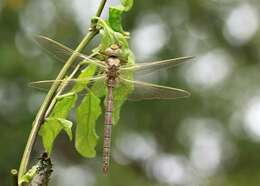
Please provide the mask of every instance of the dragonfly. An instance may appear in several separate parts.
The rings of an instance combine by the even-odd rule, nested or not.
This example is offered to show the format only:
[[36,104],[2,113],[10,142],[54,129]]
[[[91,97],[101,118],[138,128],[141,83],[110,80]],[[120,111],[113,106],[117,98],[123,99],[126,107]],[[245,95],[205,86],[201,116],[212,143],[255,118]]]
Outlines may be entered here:
[[[72,55],[76,56],[78,60],[83,61],[89,65],[96,65],[99,70],[99,74],[87,79],[82,79],[60,80],[60,82],[67,81],[66,83],[73,84],[89,81],[94,82],[99,81],[103,86],[102,88],[107,90],[104,119],[103,158],[103,171],[106,176],[109,171],[110,158],[112,129],[113,121],[113,107],[114,99],[113,92],[121,86],[128,86],[133,87],[133,91],[128,95],[128,99],[133,100],[148,100],[152,99],[167,100],[171,100],[179,98],[183,98],[191,96],[189,92],[181,89],[165,86],[130,79],[126,74],[132,73],[135,75],[142,75],[173,67],[179,64],[190,61],[195,57],[183,57],[152,62],[144,63],[136,63],[130,65],[125,61],[120,58],[121,50],[121,46],[116,43],[107,48],[103,53],[104,59],[102,60],[96,60],[91,57],[75,51],[60,43],[44,36],[37,37],[37,42],[51,53],[54,53],[55,56],[63,56],[68,57]],[[45,87],[48,84],[53,84],[56,80],[48,80],[46,81],[40,81],[31,83],[31,85],[37,88]]]

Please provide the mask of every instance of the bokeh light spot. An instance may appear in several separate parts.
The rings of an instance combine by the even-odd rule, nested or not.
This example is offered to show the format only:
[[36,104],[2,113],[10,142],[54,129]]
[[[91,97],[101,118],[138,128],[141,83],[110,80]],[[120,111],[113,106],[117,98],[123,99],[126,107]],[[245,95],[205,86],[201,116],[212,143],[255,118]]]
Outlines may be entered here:
[[152,167],[154,177],[160,182],[162,183],[171,184],[178,184],[182,185],[188,182],[189,178],[187,166],[187,163],[184,158],[176,156],[170,155],[163,155],[161,154],[158,158],[154,160],[153,169]]
[[127,133],[126,133],[119,138],[118,139],[116,143],[118,149],[127,157],[132,160],[145,160],[153,156],[156,152],[157,145],[154,139],[151,135],[142,135],[137,133],[131,132]]
[[20,15],[20,23],[23,31],[31,35],[38,34],[40,33],[48,28],[48,33],[49,33],[53,32],[49,29],[54,27],[53,26],[52,22],[53,23],[56,12],[56,10],[54,6],[52,1],[48,0],[40,1],[42,0],[37,0],[33,1],[30,1],[29,3]]
[[55,178],[51,181],[53,182],[56,183],[57,186],[69,186],[76,185],[74,184],[81,186],[85,185],[89,186],[93,186],[95,182],[95,178],[91,172],[87,169],[80,166],[72,166],[66,167],[58,165],[58,167],[56,164],[54,172],[55,175],[53,177]]
[[137,59],[143,60],[146,59],[151,59],[151,56],[155,56],[158,51],[165,45],[168,39],[169,35],[167,31],[167,28],[163,21],[155,14],[151,14],[147,16],[146,16],[140,20],[137,28],[132,34],[132,43],[134,52],[136,55]]
[[232,70],[232,59],[228,53],[221,49],[216,49],[214,50],[209,52],[200,57],[192,64],[186,67],[184,74],[183,72],[184,77],[186,80],[190,85],[192,87],[196,90],[213,88],[214,87],[218,85],[226,79],[231,72]]
[[224,30],[224,34],[228,42],[232,44],[233,45],[242,45],[246,43],[254,36],[257,31],[259,27],[259,21],[258,17],[257,12],[254,7],[248,4],[243,4],[239,6],[232,10],[226,21],[226,24]]
[[246,111],[245,109],[244,120],[244,126],[246,131],[251,138],[256,141],[260,141],[260,97],[255,97],[257,98],[253,98],[249,101]]

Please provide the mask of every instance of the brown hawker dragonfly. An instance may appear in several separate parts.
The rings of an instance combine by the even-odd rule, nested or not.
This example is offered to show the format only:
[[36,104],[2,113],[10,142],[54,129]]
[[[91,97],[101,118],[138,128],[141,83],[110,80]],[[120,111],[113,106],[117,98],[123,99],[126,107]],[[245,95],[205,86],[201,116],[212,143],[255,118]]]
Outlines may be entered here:
[[[60,82],[65,81],[70,84],[90,82],[102,82],[103,89],[107,89],[106,101],[105,108],[104,134],[103,151],[103,172],[108,175],[110,156],[112,124],[113,122],[112,118],[113,110],[113,91],[122,85],[132,86],[133,90],[129,97],[130,100],[157,99],[168,99],[168,100],[187,97],[191,94],[185,90],[138,81],[128,78],[127,73],[132,73],[136,75],[141,75],[146,74],[160,70],[170,68],[185,62],[190,61],[194,57],[184,57],[153,62],[129,65],[124,61],[120,59],[120,46],[116,44],[111,45],[103,54],[105,57],[103,61],[98,60],[89,56],[76,52],[69,48],[49,38],[43,36],[39,36],[36,41],[50,52],[57,56],[63,55],[68,57],[72,55],[76,55],[78,59],[88,64],[96,65],[100,71],[98,75],[90,78],[82,79],[60,80]],[[45,81],[40,81],[31,83],[32,86],[39,88],[43,87],[47,84],[51,84],[55,82],[55,80],[49,80]]]

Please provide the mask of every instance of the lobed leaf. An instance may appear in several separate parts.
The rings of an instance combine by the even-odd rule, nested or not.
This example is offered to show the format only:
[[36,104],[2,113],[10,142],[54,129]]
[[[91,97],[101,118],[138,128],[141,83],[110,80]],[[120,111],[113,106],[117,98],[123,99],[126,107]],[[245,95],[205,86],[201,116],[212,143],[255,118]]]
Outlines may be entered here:
[[113,30],[117,32],[124,33],[124,31],[122,25],[122,15],[123,11],[121,10],[124,10],[120,7],[110,7],[109,12],[109,16],[108,20],[109,24]]
[[124,6],[124,10],[127,11],[128,11],[133,7],[134,1],[135,0],[121,0],[122,5]]
[[43,136],[42,137],[43,144],[45,149],[48,153],[49,154],[51,153],[54,141],[60,132],[63,130],[66,132],[69,137],[70,140],[72,140],[72,132],[71,130],[72,126],[72,122],[62,118],[53,118],[51,117],[47,119],[47,120],[41,128],[39,132],[39,135]]
[[76,102],[77,98],[77,94],[68,94],[59,97],[57,102],[49,118],[47,118],[40,129],[39,134],[42,138],[43,144],[45,149],[48,153],[49,154],[51,153],[54,141],[58,135],[62,130],[63,128],[68,135],[71,141],[72,139],[72,131],[71,133],[72,122],[69,121],[65,119],[68,115],[70,111],[74,106]]
[[114,31],[119,32],[125,35],[128,35],[128,33],[124,32],[122,25],[122,15],[123,13],[128,11],[132,8],[134,1],[132,0],[121,0],[121,5],[118,6],[114,6],[110,7],[109,11],[109,15],[108,22],[111,27]]

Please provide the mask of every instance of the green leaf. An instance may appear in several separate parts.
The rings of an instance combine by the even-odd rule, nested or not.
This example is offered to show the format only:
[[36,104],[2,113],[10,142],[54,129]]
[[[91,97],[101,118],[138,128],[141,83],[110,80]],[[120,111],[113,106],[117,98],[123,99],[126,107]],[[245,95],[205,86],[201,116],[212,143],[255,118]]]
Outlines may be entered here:
[[102,19],[98,17],[95,17],[92,19],[97,21],[97,25],[102,28],[100,31],[101,36],[101,40],[100,44],[97,48],[93,50],[94,53],[101,52],[103,52],[113,44],[116,43],[117,39],[115,35],[115,33],[113,29]]
[[122,25],[122,15],[123,13],[128,11],[132,8],[134,1],[132,0],[121,0],[121,4],[123,5],[115,6],[110,7],[109,12],[109,16],[108,20],[109,24],[114,31],[119,32],[125,34],[129,34],[125,32],[124,31]]
[[[100,101],[98,97],[93,94],[94,93],[89,92],[84,98],[79,106],[76,111],[76,118],[77,122],[76,133],[75,146],[77,150],[82,156],[87,157],[94,157],[96,154],[95,148],[96,146],[98,137],[95,131],[95,126],[97,118],[101,115]],[[90,78],[94,75],[96,70],[96,66],[92,65],[90,65],[85,69],[83,70],[78,79]],[[92,90],[94,86],[96,90],[95,93],[101,97],[102,97],[102,89],[101,85],[105,83],[102,81],[98,81],[96,82],[95,82],[92,88]],[[89,82],[87,81],[83,83],[77,84],[76,85],[73,89],[75,91],[79,92],[86,88],[86,87]]]
[[79,106],[76,111],[76,118],[77,122],[76,135],[75,146],[77,150],[82,156],[87,157],[95,157],[96,153],[95,148],[97,143],[98,137],[95,130],[96,121],[101,114],[100,99],[97,97],[91,92],[84,97],[84,98]]
[[23,183],[30,183],[33,178],[36,174],[37,173],[38,165],[34,165],[31,169],[27,171],[27,173],[22,176],[22,177],[19,181],[19,185]]
[[50,116],[50,117],[61,118],[66,118],[70,112],[70,111],[74,106],[76,102],[78,97],[77,96],[75,93],[70,93],[60,96],[57,97],[57,102]]
[[62,118],[53,118],[51,117],[47,119],[47,120],[41,128],[39,132],[39,135],[43,136],[42,137],[44,147],[46,151],[50,154],[53,146],[53,143],[55,139],[62,130],[62,129],[66,132],[69,137],[70,140],[72,140],[72,132],[71,130],[72,126],[72,122]]
[[134,0],[121,0],[122,5],[124,6],[124,10],[127,11],[129,11],[132,7],[134,3]]
[[91,88],[91,92],[99,98],[101,98],[105,96],[107,92],[106,87],[104,80],[99,80],[95,82]]
[[44,123],[40,129],[39,134],[42,138],[43,144],[46,151],[50,154],[52,150],[53,144],[54,141],[63,128],[68,135],[70,139],[72,139],[72,135],[71,130],[72,123],[70,121],[63,119],[67,117],[70,111],[74,106],[76,102],[77,98],[77,94],[68,94],[66,95],[60,96],[57,100],[57,102],[50,116]]
[[61,118],[53,118],[55,119],[61,124],[62,128],[67,134],[69,137],[70,141],[71,141],[73,137],[72,134],[72,129],[71,131],[73,123],[71,121]]
[[93,20],[97,20],[97,23],[99,27],[101,27],[100,33],[101,35],[101,42],[99,46],[92,51],[95,53],[104,53],[106,49],[110,47],[113,44],[117,44],[121,46],[121,51],[120,58],[126,61],[127,61],[130,54],[130,52],[128,42],[128,36],[125,35],[119,32],[114,31],[107,22],[100,18],[96,17],[94,17]]
[[[80,80],[86,79],[91,77],[95,74],[96,70],[96,65],[91,65],[93,64],[89,65],[83,70],[82,71],[78,77],[77,79]],[[71,91],[74,92],[78,92],[76,93],[80,92],[86,88],[89,82],[88,80],[84,81],[80,81],[75,84]]]
[[109,10],[109,16],[108,20],[109,24],[114,31],[124,33],[124,31],[122,25],[122,15],[123,11],[117,7],[111,7]]
[[96,121],[100,115],[101,115],[102,111],[100,103],[101,102],[99,98],[105,97],[106,93],[106,87],[104,81],[105,80],[98,80],[92,85],[90,93],[85,96],[80,105],[77,109],[76,112],[76,116],[77,124],[76,133],[75,146],[78,152],[83,156],[89,158],[94,157],[96,156],[96,152],[95,148],[97,144],[98,136],[96,133],[95,129]]

